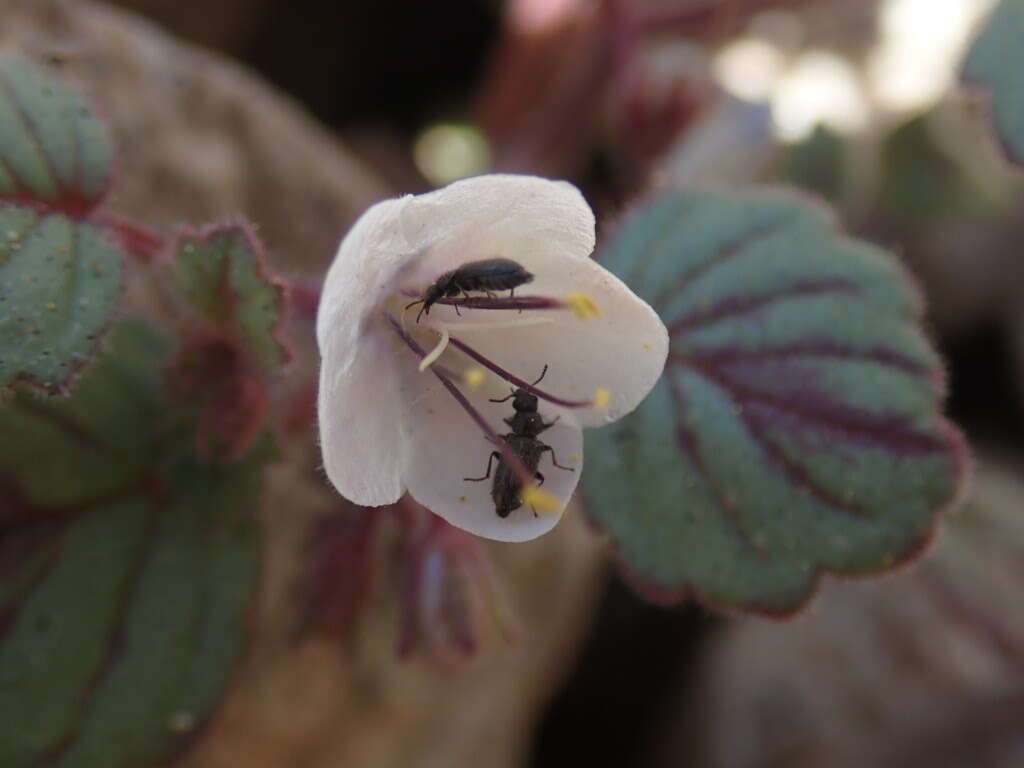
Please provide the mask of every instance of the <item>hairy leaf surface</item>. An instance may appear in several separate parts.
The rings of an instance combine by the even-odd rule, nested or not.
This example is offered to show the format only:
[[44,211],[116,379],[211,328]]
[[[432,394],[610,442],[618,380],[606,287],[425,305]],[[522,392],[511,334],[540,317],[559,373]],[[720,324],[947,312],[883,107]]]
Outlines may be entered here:
[[644,593],[667,602],[693,592],[708,601],[769,613],[791,612],[810,596],[820,572],[865,573],[884,570],[914,555],[928,542],[937,511],[952,501],[961,483],[965,456],[959,433],[938,412],[944,393],[940,363],[920,328],[920,298],[895,260],[881,251],[836,235],[832,219],[821,209],[784,192],[724,193],[686,192],[666,195],[645,205],[626,221],[603,253],[602,262],[656,308],[672,335],[669,358],[662,380],[635,413],[611,426],[588,434],[585,485],[589,514],[611,534],[624,565]]
[[990,90],[994,127],[1009,157],[1019,164],[1024,164],[1024,0],[1003,0],[996,8],[985,25],[980,35],[971,48],[963,70],[965,78]]

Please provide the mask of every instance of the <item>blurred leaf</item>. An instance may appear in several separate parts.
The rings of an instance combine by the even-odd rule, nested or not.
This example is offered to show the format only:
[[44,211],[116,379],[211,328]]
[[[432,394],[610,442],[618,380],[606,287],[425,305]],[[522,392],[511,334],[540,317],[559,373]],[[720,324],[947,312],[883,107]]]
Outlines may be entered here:
[[32,764],[44,751],[58,744],[75,722],[80,706],[113,638],[119,605],[129,588],[132,568],[144,541],[153,510],[144,499],[131,499],[112,503],[77,519],[60,539],[61,555],[37,584],[16,613],[0,644],[0,669],[4,670],[0,683],[0,764],[13,767]]
[[[27,388],[19,388],[9,402],[0,407],[0,487],[6,487],[8,502],[17,497],[23,505],[33,508],[76,507],[139,484],[145,471],[153,466],[163,410],[158,367],[170,350],[167,339],[139,321],[130,321],[117,326],[109,338],[109,350],[84,373],[71,398],[48,399]],[[0,527],[7,517],[24,515],[29,511],[15,508],[0,516]]]
[[69,399],[51,400],[24,389],[0,408],[0,482],[10,491],[0,506],[0,570],[5,587],[0,596],[0,765],[12,768],[45,764],[74,768],[136,766],[164,760],[211,713],[246,642],[246,614],[257,582],[259,547],[253,512],[258,504],[261,468],[271,455],[265,443],[258,443],[240,462],[207,464],[194,458],[194,438],[180,423],[181,408],[170,412],[162,394],[162,367],[170,350],[164,338],[140,322],[128,321],[112,330],[109,349],[85,375]]
[[837,200],[843,192],[844,174],[844,148],[843,139],[836,133],[823,125],[819,124],[808,138],[789,148],[782,173],[782,178],[788,182],[815,193],[831,201]]
[[43,214],[26,207],[9,206],[0,209],[0,376],[0,388],[22,377],[52,392],[64,390],[75,372],[93,355],[117,305],[121,286],[122,254],[92,223],[76,222],[61,214]]
[[[859,580],[826,584],[819,604],[796,620],[782,625],[759,622],[730,622],[701,660],[700,686],[687,692],[687,700],[702,702],[695,730],[704,746],[694,764],[719,768],[774,766],[969,768],[1019,768],[1021,739],[1020,716],[1024,702],[1024,613],[1021,609],[1020,588],[1024,573],[1024,466],[1017,455],[1007,461],[983,454],[971,483],[970,501],[943,519],[934,547],[917,563],[875,584]],[[672,738],[675,749],[661,753],[662,765],[680,764],[679,755],[695,755],[693,739]],[[751,737],[736,739],[738,729]]]
[[691,593],[732,607],[778,614],[796,610],[812,593],[820,571],[864,573],[884,570],[917,554],[928,541],[937,511],[953,501],[962,482],[966,451],[957,430],[938,413],[943,393],[940,363],[920,329],[920,300],[897,263],[883,252],[837,236],[826,212],[781,192],[722,194],[692,192],[667,195],[644,206],[626,221],[603,254],[603,263],[655,307],[671,332],[670,356],[663,378],[637,411],[614,425],[587,435],[588,470],[584,477],[589,513],[615,540],[620,557],[640,589],[655,599],[671,601]]
[[12,56],[0,56],[0,309],[0,388],[17,379],[25,379],[53,393],[65,391],[75,372],[92,357],[115,309],[121,287],[122,253],[96,226],[81,220],[101,201],[110,180],[113,152],[108,132],[73,89]]
[[248,226],[237,223],[216,226],[201,234],[187,233],[180,236],[175,245],[174,278],[176,286],[205,318],[216,326],[238,333],[249,352],[267,370],[276,371],[288,360],[288,353],[278,335],[282,320],[284,291],[282,284],[267,272],[261,244]]
[[14,768],[31,765],[48,756],[56,766],[109,768],[149,764],[161,758],[210,713],[245,643],[245,617],[257,581],[258,543],[251,511],[258,497],[259,463],[214,468],[185,460],[171,475],[172,493],[160,503],[140,496],[102,505],[74,521],[60,538],[61,554],[15,613],[0,645],[0,733],[0,764]]
[[958,215],[965,216],[984,209],[980,191],[974,188],[962,170],[937,142],[930,127],[930,114],[925,114],[908,121],[897,128],[886,140],[882,150],[883,172],[878,204],[880,216],[917,227],[933,226],[937,223]]
[[[152,763],[162,758],[210,714],[246,642],[246,615],[258,580],[258,543],[252,512],[258,499],[260,463],[250,462],[227,466],[206,466],[186,461],[171,475],[173,495],[153,514],[144,546],[135,549],[133,566],[136,570],[116,621],[109,624],[105,655],[81,703],[77,720],[67,734],[71,739],[54,764],[66,768],[114,768]],[[70,654],[78,644],[71,634],[62,650]],[[117,538],[119,529],[111,527],[102,535]]]
[[72,88],[14,57],[4,55],[0,60],[0,198],[16,202],[34,201],[75,216],[85,215],[100,202],[109,184],[113,158],[112,143],[104,125],[89,110],[82,99]]
[[1018,163],[1024,163],[1024,0],[1003,0],[991,15],[977,40],[970,49],[964,68],[965,79],[991,89],[993,116],[996,131],[1009,157]]

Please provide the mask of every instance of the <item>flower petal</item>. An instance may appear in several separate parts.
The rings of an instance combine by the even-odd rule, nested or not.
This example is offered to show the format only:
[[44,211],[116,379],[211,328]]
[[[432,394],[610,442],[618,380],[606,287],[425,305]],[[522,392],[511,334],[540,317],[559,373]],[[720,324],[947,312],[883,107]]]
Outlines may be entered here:
[[399,413],[404,395],[399,388],[400,378],[395,370],[398,366],[391,338],[380,338],[387,331],[375,326],[354,348],[354,354],[344,355],[342,364],[335,364],[330,347],[324,352],[320,378],[319,406],[320,441],[325,471],[338,492],[354,503],[366,506],[379,506],[396,502],[404,491],[402,459],[403,430]]
[[[451,335],[473,347],[499,366],[531,382],[548,364],[548,369],[540,388],[554,395],[571,400],[593,399],[599,387],[611,393],[604,408],[561,409],[562,417],[583,427],[598,426],[614,421],[636,408],[660,377],[668,354],[668,332],[654,310],[616,277],[591,259],[544,265],[528,255],[522,259],[523,265],[537,276],[538,294],[562,296],[577,291],[593,299],[602,314],[582,320],[567,311],[532,311],[521,315],[505,311],[461,309],[461,318],[448,306],[437,307],[430,320],[435,325],[443,323]],[[511,325],[518,317],[537,324]]]
[[[413,498],[455,526],[479,536],[502,541],[526,541],[546,533],[556,525],[579,480],[582,468],[582,434],[579,428],[562,421],[542,433],[540,439],[553,448],[560,464],[575,467],[574,472],[552,466],[550,452],[542,456],[538,469],[545,477],[543,489],[561,500],[562,508],[555,513],[539,513],[536,517],[527,504],[503,518],[497,516],[491,491],[498,460],[493,461],[491,478],[479,482],[465,481],[464,477],[479,477],[485,474],[490,455],[495,449],[458,403],[429,371],[411,374],[419,393],[409,399],[405,419],[410,429],[405,448],[406,483]],[[499,435],[509,431],[500,419],[513,413],[511,403],[489,403],[486,396],[502,396],[508,392],[498,389],[486,395],[481,390],[474,393],[473,404]],[[541,412],[548,420],[554,416],[541,404]]]
[[367,211],[343,240],[324,283],[317,319],[317,336],[321,357],[320,382],[318,400],[321,448],[328,477],[342,495],[357,504],[377,506],[397,501],[402,492],[400,397],[394,341],[385,329],[368,322],[384,291],[407,258],[409,250],[398,226],[398,214],[408,199],[383,201]]
[[317,317],[317,339],[322,355],[328,350],[336,354],[335,362],[342,362],[344,355],[354,355],[368,315],[377,308],[384,294],[391,289],[394,276],[414,252],[402,233],[400,214],[413,198],[407,197],[379,202],[365,212],[342,240],[324,281]]
[[441,189],[411,199],[401,212],[403,232],[410,244],[424,253],[409,273],[410,284],[424,288],[443,273],[471,261],[495,257],[509,258],[522,263],[524,254],[533,254],[542,261],[552,258],[586,259],[592,252],[595,244],[595,222],[593,213],[578,189],[568,183],[529,176],[494,174],[463,179]]

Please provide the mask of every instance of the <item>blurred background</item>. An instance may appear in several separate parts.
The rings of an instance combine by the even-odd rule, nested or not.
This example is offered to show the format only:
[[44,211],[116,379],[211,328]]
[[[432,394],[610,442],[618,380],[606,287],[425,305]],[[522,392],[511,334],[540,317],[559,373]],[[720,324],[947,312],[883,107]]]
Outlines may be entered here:
[[318,117],[393,192],[417,192],[492,168],[568,178],[582,187],[607,228],[635,198],[660,187],[762,183],[794,184],[833,203],[848,231],[897,252],[918,276],[928,298],[930,328],[949,364],[950,413],[971,438],[978,462],[971,498],[923,563],[873,583],[829,583],[807,614],[787,623],[715,616],[698,607],[658,608],[644,603],[610,573],[594,621],[533,733],[532,765],[731,766],[1024,766],[1024,482],[1024,301],[1022,176],[1005,163],[987,125],[985,96],[957,84],[962,56],[992,0],[376,0],[122,0],[116,4],[144,15],[173,34],[242,62]]

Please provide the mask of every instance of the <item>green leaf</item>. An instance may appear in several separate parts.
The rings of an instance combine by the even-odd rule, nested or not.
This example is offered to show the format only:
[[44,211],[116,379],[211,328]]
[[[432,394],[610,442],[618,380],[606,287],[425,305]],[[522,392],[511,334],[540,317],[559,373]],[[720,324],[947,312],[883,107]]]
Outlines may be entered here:
[[139,321],[129,320],[112,329],[108,351],[86,372],[70,398],[55,400],[20,387],[0,411],[0,573],[5,581],[0,600],[0,765],[16,768],[46,764],[72,768],[135,766],[163,761],[212,711],[245,644],[247,614],[258,579],[259,542],[252,513],[258,504],[261,468],[271,457],[264,440],[238,462],[205,464],[194,457],[195,436],[181,421],[186,411],[165,402],[162,373],[170,350],[167,339]]
[[845,176],[845,155],[846,151],[842,137],[822,124],[818,124],[808,138],[790,147],[786,154],[781,176],[786,181],[833,201],[839,199],[844,192]]
[[152,514],[148,503],[137,498],[110,504],[81,517],[65,532],[60,542],[62,555],[21,605],[0,647],[0,733],[0,764],[13,768],[31,763],[66,734],[76,720],[81,703],[114,638],[119,604],[129,588],[133,567],[145,540]]
[[61,537],[62,554],[19,608],[0,645],[0,764],[14,768],[33,765],[44,758],[66,768],[115,768],[153,763],[165,757],[209,714],[246,642],[246,614],[255,588],[258,566],[258,541],[250,511],[258,500],[259,462],[211,468],[186,459],[176,466],[169,479],[173,491],[164,499],[131,498],[101,506],[78,518]]
[[22,378],[53,393],[65,391],[74,374],[91,359],[116,307],[121,287],[122,253],[97,227],[83,220],[101,200],[109,184],[113,154],[111,141],[103,124],[86,107],[80,96],[71,88],[16,58],[0,56],[0,388]]
[[43,214],[24,207],[10,206],[0,209],[0,388],[18,379],[28,380],[52,393],[65,390],[74,374],[93,356],[116,308],[120,292],[123,256],[95,225],[75,221],[61,214]]
[[156,460],[157,440],[164,419],[159,366],[169,352],[168,340],[137,320],[119,324],[110,335],[108,352],[84,373],[71,398],[49,399],[26,387],[18,388],[9,402],[0,407],[0,484],[16,490],[21,503],[32,508],[74,508],[138,484]]
[[667,602],[691,594],[736,608],[779,614],[795,610],[810,597],[820,572],[866,573],[884,570],[915,555],[929,540],[937,511],[954,500],[962,481],[966,452],[957,430],[938,413],[944,393],[940,363],[920,329],[920,299],[896,261],[880,250],[837,236],[830,215],[790,194],[775,191],[742,193],[675,193],[651,201],[627,220],[605,250],[601,261],[658,310],[672,337],[664,377],[637,411],[609,428],[588,432],[585,486],[589,515],[612,535],[626,570],[647,595]]
[[[251,512],[257,502],[260,464],[254,462],[216,467],[185,461],[175,469],[170,480],[175,492],[155,515],[146,545],[136,551],[136,574],[116,625],[116,644],[108,642],[107,655],[83,702],[77,722],[66,735],[72,738],[54,764],[66,768],[115,768],[153,763],[166,757],[212,711],[246,642],[246,615],[258,580],[258,541]],[[71,653],[75,639],[69,636],[66,651]]]
[[1024,0],[1003,0],[991,15],[978,38],[970,49],[963,71],[966,80],[983,86],[990,90],[995,128],[1008,156],[1017,163],[1024,164]]
[[288,353],[279,336],[282,319],[284,286],[267,272],[262,247],[252,230],[241,222],[215,226],[202,233],[185,232],[176,241],[173,274],[176,287],[204,317],[215,326],[239,335],[246,349],[267,371],[276,371],[288,360]]
[[18,202],[34,201],[75,216],[83,216],[98,204],[109,186],[113,159],[112,143],[104,125],[87,107],[81,97],[69,86],[14,57],[4,55],[0,60],[0,198]]

